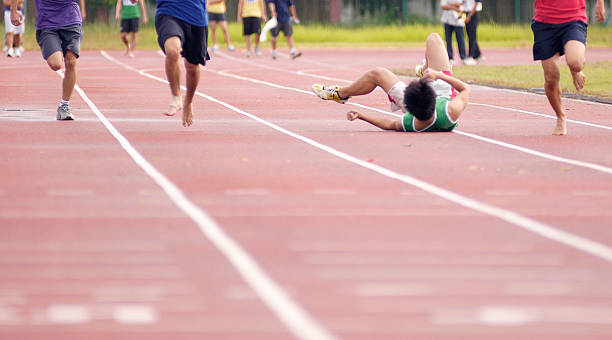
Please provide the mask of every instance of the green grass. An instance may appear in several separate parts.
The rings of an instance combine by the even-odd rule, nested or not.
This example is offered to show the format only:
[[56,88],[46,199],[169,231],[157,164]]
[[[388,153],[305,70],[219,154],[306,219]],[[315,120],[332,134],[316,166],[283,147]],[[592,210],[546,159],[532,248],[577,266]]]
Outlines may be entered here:
[[[422,47],[425,39],[430,32],[437,32],[443,35],[442,25],[436,24],[391,25],[352,27],[316,24],[294,26],[296,44],[301,47]],[[498,25],[485,23],[479,26],[479,41],[483,47],[524,47],[531,46],[533,39],[531,30],[529,25]],[[86,24],[84,28],[85,33],[82,49],[122,49],[123,47],[119,39],[119,25]],[[596,47],[612,47],[612,36],[610,28],[592,24],[589,28],[588,45]],[[141,49],[157,49],[156,34],[152,20],[146,26],[142,24],[137,47]],[[235,22],[229,24],[231,40],[238,47],[244,47],[244,40],[241,25]],[[31,49],[38,48],[35,41],[35,29],[30,25],[26,30],[26,48]]]

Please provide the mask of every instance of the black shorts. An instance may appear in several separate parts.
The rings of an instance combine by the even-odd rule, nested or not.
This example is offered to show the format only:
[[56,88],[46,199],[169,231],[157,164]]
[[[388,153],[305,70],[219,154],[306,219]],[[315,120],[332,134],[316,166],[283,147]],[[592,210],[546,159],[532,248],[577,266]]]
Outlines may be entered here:
[[208,12],[208,20],[210,21],[219,22],[226,21],[226,17],[225,13],[214,13]]
[[208,26],[197,26],[191,25],[183,21],[166,14],[161,14],[155,17],[155,25],[158,36],[158,44],[165,53],[164,44],[167,39],[176,36],[181,40],[181,45],[182,49],[181,54],[188,62],[195,65],[199,64],[206,65],[206,60],[210,60],[207,50],[208,30]]
[[586,45],[587,29],[587,24],[581,21],[573,21],[561,24],[549,24],[536,21],[532,21],[532,30],[534,35],[533,56],[534,60],[546,60],[552,57],[557,53],[561,56],[565,54],[564,48],[567,42],[573,40],[579,41]]
[[121,25],[120,32],[123,33],[130,33],[134,32],[134,33],[139,31],[139,18],[132,18],[128,19],[121,19]]
[[42,55],[45,60],[55,52],[60,51],[65,55],[68,50],[72,51],[78,59],[80,52],[80,47],[83,33],[81,24],[69,27],[53,28],[45,28],[36,31],[36,40],[41,49]]
[[281,30],[282,31],[286,37],[291,37],[293,34],[292,25],[290,21],[282,23],[279,22],[276,27],[270,30],[272,37],[277,38]]
[[247,17],[243,18],[243,35],[247,36],[253,34],[257,33],[257,34],[261,33],[261,18],[257,17]]

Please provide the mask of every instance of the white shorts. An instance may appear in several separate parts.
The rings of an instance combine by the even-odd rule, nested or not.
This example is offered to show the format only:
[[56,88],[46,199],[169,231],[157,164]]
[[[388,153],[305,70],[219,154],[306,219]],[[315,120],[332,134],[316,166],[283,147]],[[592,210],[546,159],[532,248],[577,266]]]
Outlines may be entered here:
[[388,95],[390,103],[390,108],[392,112],[399,110],[405,112],[404,97],[404,93],[407,86],[403,81],[399,81],[389,90]]
[[25,18],[24,16],[24,20],[21,25],[17,26],[14,26],[11,22],[11,15],[10,11],[5,10],[4,13],[5,13],[4,17],[5,23],[5,33],[21,34],[24,33],[25,29]]

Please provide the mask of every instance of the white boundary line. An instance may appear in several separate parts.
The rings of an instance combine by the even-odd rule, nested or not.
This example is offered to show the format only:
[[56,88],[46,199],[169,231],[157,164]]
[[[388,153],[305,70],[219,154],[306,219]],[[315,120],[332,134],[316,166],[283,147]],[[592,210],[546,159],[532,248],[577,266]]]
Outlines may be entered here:
[[[507,210],[474,200],[410,176],[401,174],[372,163],[367,162],[323,144],[288,130],[212,97],[196,91],[196,95],[223,106],[235,112],[252,119],[275,130],[301,141],[344,160],[382,175],[416,187],[424,191],[486,215],[493,216],[523,229],[568,246],[608,261],[612,263],[612,249],[606,245],[591,240],[556,228]],[[109,60],[133,71],[141,72],[116,60],[104,53]],[[167,83],[164,79],[148,75],[152,79]]]
[[[305,340],[332,340],[337,339],[321,326],[296,303],[292,299],[272,278],[268,276],[252,257],[217,224],[206,212],[190,201],[180,189],[145,159],[117,129],[106,118],[78,85],[75,85],[75,89],[92,110],[101,122],[132,158],[166,193],[175,205],[194,221],[202,232],[228,260],[263,301],[273,312],[276,316],[297,338]],[[102,51],[104,57],[131,70],[155,80],[167,83],[167,81],[134,69],[118,61]]]
[[[550,160],[558,162],[586,168],[612,175],[612,168],[597,164],[562,157],[538,151],[512,144],[500,141],[470,133],[455,130],[452,132],[460,135],[514,150]],[[312,91],[308,91],[300,89],[285,86],[248,77],[241,76],[225,71],[208,71],[216,73],[221,75],[237,79],[251,82],[281,89],[288,90],[311,95],[315,95]],[[348,101],[347,104],[397,117],[403,116],[394,113],[360,104]]]
[[[474,102],[470,102],[471,105],[483,106],[488,107],[532,115],[552,119],[556,119],[556,116],[517,109],[493,105]],[[347,83],[353,82],[345,79],[329,77],[303,71],[289,71],[276,68],[277,71],[286,72],[303,76]],[[273,67],[250,61],[246,61],[229,55],[225,53],[219,53],[220,56],[239,62],[244,63],[262,68],[270,69],[274,69]],[[575,120],[567,119],[567,122],[603,129],[612,130],[612,127],[598,124]],[[500,89],[479,85],[479,86],[501,91],[508,91],[514,93],[530,95],[537,95],[537,94],[507,89]],[[568,98],[564,98],[564,100],[569,100],[589,104],[594,104],[608,106],[610,105],[594,102],[590,102],[578,99]],[[329,65],[325,66],[329,68]]]

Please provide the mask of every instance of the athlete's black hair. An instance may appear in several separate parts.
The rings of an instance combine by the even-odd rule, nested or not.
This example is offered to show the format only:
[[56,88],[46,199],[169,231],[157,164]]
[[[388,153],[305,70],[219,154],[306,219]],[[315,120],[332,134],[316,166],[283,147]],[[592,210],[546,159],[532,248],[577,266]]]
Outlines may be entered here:
[[434,113],[436,101],[436,93],[427,80],[421,78],[410,83],[406,88],[404,94],[404,103],[406,110],[420,120],[424,121],[430,119]]

